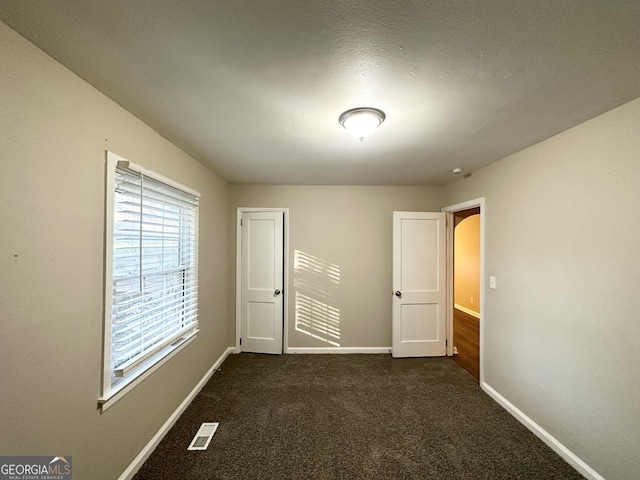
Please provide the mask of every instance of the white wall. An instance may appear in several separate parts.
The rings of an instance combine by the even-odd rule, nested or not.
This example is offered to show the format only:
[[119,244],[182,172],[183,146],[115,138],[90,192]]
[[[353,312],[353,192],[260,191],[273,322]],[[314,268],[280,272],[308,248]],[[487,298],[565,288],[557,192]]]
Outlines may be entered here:
[[[228,330],[228,193],[226,183],[103,95],[0,22],[0,352],[0,454],[5,455],[72,455],[75,479],[112,480],[119,476],[227,347]],[[103,245],[106,148],[201,192],[200,231],[200,331],[199,338],[102,415],[96,402],[100,393],[103,316]]]
[[484,376],[487,383],[608,480],[637,479],[640,471],[640,386],[640,253],[640,98],[474,173],[472,177],[448,185],[445,190],[448,205],[479,197],[486,197],[486,275],[497,276],[497,290],[486,289],[484,327]]

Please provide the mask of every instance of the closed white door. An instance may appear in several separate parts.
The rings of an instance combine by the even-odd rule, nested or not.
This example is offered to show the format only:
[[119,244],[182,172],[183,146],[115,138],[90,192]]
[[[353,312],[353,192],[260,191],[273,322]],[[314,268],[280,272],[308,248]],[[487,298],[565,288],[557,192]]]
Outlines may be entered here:
[[393,266],[392,357],[421,357],[446,355],[446,213],[404,212],[393,212]]
[[242,244],[241,307],[241,350],[245,352],[279,354],[283,351],[283,212],[243,212],[242,217]]

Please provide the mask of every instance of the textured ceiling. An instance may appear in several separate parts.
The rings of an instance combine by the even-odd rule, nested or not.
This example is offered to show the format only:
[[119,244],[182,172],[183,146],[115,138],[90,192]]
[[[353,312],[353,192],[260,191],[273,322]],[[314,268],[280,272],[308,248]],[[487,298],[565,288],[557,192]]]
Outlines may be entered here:
[[[406,185],[437,185],[451,180],[453,166],[471,171],[569,128],[640,95],[640,2],[616,0],[479,1],[373,0],[335,1],[268,0],[171,1],[145,0],[0,0],[0,19],[231,183]],[[341,111],[364,105],[384,109],[388,118],[374,135],[361,142],[348,135],[337,122]]]

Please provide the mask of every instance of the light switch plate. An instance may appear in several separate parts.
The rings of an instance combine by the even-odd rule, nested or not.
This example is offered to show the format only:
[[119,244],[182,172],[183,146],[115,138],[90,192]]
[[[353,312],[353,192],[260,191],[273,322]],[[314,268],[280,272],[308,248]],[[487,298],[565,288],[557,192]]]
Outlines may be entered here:
[[489,288],[492,289],[496,289],[496,277],[494,276],[489,276]]

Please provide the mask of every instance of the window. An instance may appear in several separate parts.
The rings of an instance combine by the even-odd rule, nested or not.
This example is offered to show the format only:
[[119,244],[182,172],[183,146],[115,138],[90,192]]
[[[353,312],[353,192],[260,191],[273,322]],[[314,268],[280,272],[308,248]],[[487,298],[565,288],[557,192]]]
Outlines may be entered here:
[[107,151],[107,182],[105,276],[105,313],[103,387],[102,404],[112,400],[137,380],[194,339],[198,329],[197,313],[198,307],[197,274],[198,214],[199,194],[170,180],[125,160]]

